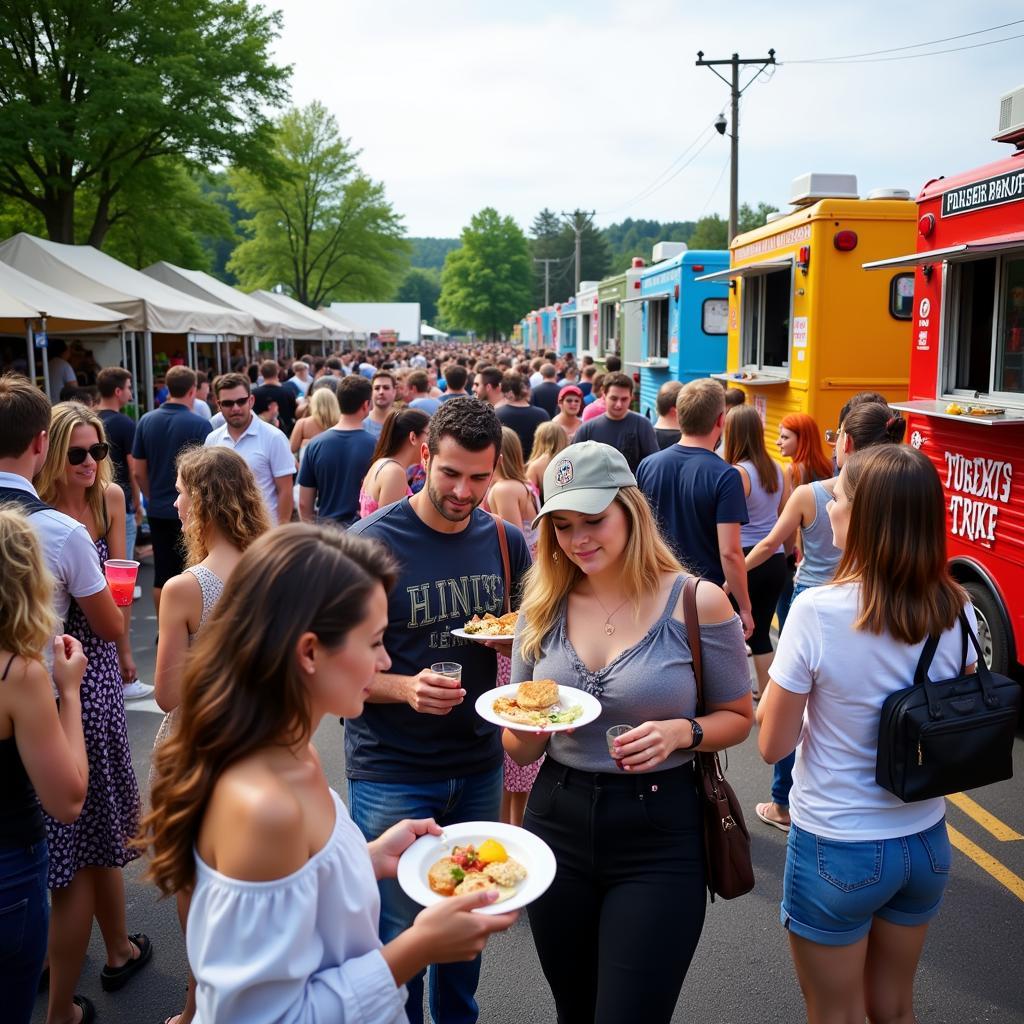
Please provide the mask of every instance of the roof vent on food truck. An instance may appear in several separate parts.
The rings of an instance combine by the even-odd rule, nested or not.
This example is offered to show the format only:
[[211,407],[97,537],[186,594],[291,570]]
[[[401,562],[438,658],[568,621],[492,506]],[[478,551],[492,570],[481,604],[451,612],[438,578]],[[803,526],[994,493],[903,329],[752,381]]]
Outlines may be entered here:
[[652,263],[658,263],[673,258],[687,251],[687,244],[680,242],[664,241],[655,244],[652,250]]
[[998,130],[997,134],[993,137],[994,141],[1004,142],[1013,144],[1019,149],[1024,148],[1024,85],[1001,96]]
[[812,172],[798,176],[793,180],[790,204],[797,207],[804,207],[823,199],[859,199],[856,175]]
[[865,199],[872,200],[909,200],[911,197],[909,191],[901,188],[884,187],[871,190],[867,195]]

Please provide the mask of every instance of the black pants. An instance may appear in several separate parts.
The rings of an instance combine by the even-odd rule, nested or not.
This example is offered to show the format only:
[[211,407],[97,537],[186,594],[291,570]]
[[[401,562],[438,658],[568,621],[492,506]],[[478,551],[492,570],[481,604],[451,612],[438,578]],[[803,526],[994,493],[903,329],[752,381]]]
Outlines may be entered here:
[[[762,564],[748,573],[748,590],[754,624],[754,631],[748,642],[753,654],[769,654],[773,651],[770,635],[771,625],[781,593],[789,575],[785,555],[781,552],[772,555]],[[752,548],[744,548],[745,556]]]
[[657,1024],[669,1022],[702,931],[706,899],[701,822],[692,766],[639,775],[578,772],[547,758],[532,790],[523,825],[550,844],[557,861],[557,874],[549,890],[529,907],[529,920],[542,967],[554,995],[558,1024]]
[[154,561],[154,588],[162,588],[168,580],[182,573],[185,567],[185,554],[181,521],[176,517],[172,519],[155,517],[150,515],[146,517],[150,528]]

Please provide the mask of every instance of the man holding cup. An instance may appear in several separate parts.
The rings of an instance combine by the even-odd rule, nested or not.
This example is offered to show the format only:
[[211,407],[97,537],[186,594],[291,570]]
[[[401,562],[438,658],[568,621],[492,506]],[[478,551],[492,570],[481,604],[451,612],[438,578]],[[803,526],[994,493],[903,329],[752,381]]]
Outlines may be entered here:
[[[503,612],[506,584],[497,528],[491,516],[478,508],[486,494],[500,453],[501,425],[490,405],[468,397],[446,401],[431,419],[428,440],[421,453],[428,480],[420,493],[384,508],[353,525],[350,530],[383,543],[400,562],[400,575],[389,596],[389,625],[382,640],[392,659],[392,672],[377,675],[361,717],[345,722],[346,765],[352,817],[369,840],[401,819],[432,817],[443,826],[463,821],[498,820],[502,788],[501,733],[474,713],[475,697],[496,685],[496,658],[492,649],[450,635],[474,615]],[[430,1004],[433,1020],[453,1024],[477,1021],[475,993],[480,967],[479,961],[430,967]],[[390,880],[381,883],[381,938],[386,943],[407,927],[420,909]],[[530,561],[522,532],[507,525],[511,591],[514,596]],[[423,974],[408,983],[407,1013],[411,1024],[422,1022]]]

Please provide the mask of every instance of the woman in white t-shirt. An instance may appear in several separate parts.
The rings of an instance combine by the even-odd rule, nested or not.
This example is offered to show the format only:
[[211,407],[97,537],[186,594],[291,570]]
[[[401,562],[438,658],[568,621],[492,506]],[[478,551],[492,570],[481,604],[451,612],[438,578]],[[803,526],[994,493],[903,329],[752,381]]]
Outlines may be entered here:
[[940,480],[930,460],[911,446],[884,445],[855,455],[844,464],[828,509],[836,546],[843,552],[833,583],[809,589],[794,601],[771,668],[769,688],[758,710],[760,752],[772,764],[796,748],[790,831],[781,910],[811,1024],[841,1020],[913,1021],[913,981],[930,919],[938,912],[951,864],[943,798],[904,803],[874,782],[881,705],[890,694],[911,685],[925,638],[941,636],[930,673],[933,678],[956,676],[962,664],[961,608],[975,629],[974,611],[947,569],[944,502]]

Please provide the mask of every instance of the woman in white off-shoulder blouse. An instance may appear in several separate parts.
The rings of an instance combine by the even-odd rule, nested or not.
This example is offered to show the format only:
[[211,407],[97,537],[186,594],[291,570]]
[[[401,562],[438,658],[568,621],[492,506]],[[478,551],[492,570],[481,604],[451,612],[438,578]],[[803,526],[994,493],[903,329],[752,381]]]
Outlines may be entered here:
[[324,716],[358,717],[375,673],[391,665],[381,640],[387,621],[386,589],[395,577],[390,555],[371,541],[326,528],[291,523],[266,534],[245,552],[190,656],[184,679],[180,726],[156,754],[151,813],[144,823],[144,837],[153,850],[149,875],[165,893],[194,888],[186,933],[189,962],[197,980],[197,1022],[295,1023],[325,1020],[379,1024],[405,1020],[405,982],[429,964],[470,959],[482,950],[489,934],[510,927],[516,914],[485,916],[470,912],[489,901],[488,894],[454,897],[422,912],[408,930],[384,946],[378,936],[378,879],[395,875],[399,856],[420,834],[441,832],[431,819],[401,822],[367,845],[337,794],[329,786],[310,738]]

